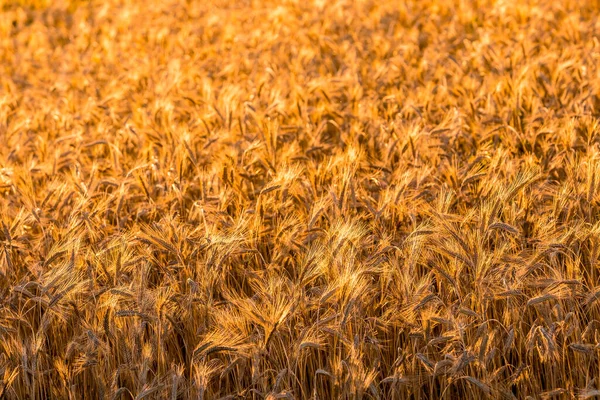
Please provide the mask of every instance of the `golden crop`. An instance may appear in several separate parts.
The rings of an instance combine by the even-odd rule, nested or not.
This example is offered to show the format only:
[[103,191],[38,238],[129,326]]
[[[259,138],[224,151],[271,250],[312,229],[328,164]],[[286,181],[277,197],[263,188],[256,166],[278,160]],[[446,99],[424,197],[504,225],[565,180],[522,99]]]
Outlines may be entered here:
[[501,399],[590,398],[600,395],[600,7],[599,1],[469,0],[218,0],[71,0],[0,0],[0,399]]

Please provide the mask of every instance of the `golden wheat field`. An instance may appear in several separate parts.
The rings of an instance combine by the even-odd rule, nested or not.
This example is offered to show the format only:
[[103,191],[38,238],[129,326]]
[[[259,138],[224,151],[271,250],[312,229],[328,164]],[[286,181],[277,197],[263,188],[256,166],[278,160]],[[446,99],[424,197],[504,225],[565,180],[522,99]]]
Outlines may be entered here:
[[176,0],[0,0],[0,399],[586,399],[600,396],[600,1],[472,0],[230,0],[224,1]]

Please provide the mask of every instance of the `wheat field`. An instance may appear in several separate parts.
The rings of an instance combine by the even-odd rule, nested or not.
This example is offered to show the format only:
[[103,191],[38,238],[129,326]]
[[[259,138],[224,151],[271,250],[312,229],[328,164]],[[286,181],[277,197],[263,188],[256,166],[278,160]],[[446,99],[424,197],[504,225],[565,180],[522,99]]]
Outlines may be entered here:
[[0,0],[0,399],[586,399],[600,396],[600,1],[470,0],[214,0],[88,0]]

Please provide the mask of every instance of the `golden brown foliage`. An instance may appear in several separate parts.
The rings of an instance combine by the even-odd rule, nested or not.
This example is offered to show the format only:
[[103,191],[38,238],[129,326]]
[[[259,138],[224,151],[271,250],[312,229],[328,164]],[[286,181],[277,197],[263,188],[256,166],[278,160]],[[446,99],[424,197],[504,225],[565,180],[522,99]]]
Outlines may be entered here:
[[0,397],[14,399],[360,398],[374,399],[591,398],[600,394],[600,26],[598,1],[444,0],[232,1],[62,1],[2,0],[0,11]]

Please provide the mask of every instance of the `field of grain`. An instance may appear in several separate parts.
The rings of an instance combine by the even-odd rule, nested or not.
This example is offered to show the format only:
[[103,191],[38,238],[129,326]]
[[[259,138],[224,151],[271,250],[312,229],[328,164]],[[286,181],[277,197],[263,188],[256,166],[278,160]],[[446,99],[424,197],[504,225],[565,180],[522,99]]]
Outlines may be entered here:
[[212,0],[0,0],[0,399],[555,399],[594,398],[600,391],[600,1],[467,0]]

